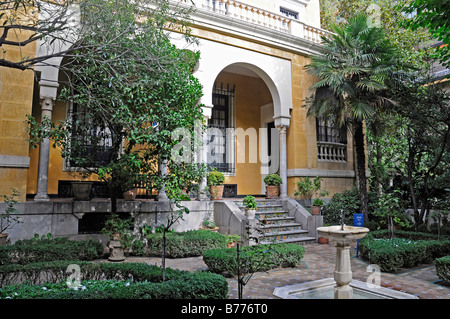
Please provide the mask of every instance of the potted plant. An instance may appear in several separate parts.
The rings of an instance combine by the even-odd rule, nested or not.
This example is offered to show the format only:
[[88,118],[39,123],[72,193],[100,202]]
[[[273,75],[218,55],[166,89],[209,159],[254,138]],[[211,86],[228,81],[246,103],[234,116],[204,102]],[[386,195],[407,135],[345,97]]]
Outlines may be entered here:
[[312,209],[312,214],[315,215],[320,215],[320,213],[321,209],[324,204],[324,200],[323,200],[319,198],[315,198],[313,201],[311,209]]
[[3,197],[5,203],[7,207],[5,209],[4,213],[0,213],[0,245],[5,245],[7,241],[8,235],[5,231],[11,228],[16,224],[21,223],[19,216],[15,216],[18,212],[14,205],[17,204],[15,197],[19,196],[19,192],[15,189],[12,189],[12,196],[2,195],[0,196]]
[[207,183],[210,189],[211,199],[214,200],[218,200],[222,199],[223,195],[223,193],[224,185],[223,185],[225,178],[223,173],[215,170],[213,170],[208,173],[207,178]]
[[207,230],[211,231],[218,232],[219,228],[220,227],[217,227],[214,221],[210,220],[205,218],[202,223],[202,226],[200,228],[203,230]]
[[256,214],[257,204],[255,197],[251,196],[252,195],[248,195],[244,198],[243,202],[245,209],[247,219],[254,219]]
[[125,260],[124,249],[129,248],[131,241],[131,236],[129,232],[131,225],[131,218],[122,218],[116,214],[112,214],[105,223],[102,233],[108,235],[110,240],[108,244],[110,251],[110,256],[107,258],[111,261],[122,261]]
[[241,236],[237,235],[231,234],[233,235],[228,235],[227,238],[227,248],[231,248],[234,247],[238,240],[239,241]]
[[266,198],[271,199],[277,198],[279,197],[280,189],[280,185],[282,181],[281,177],[277,174],[268,174],[264,179],[264,181],[266,185]]
[[90,200],[90,195],[93,183],[92,181],[88,181],[86,180],[89,176],[91,173],[87,171],[77,171],[79,172],[74,172],[71,174],[75,177],[78,177],[79,181],[73,181],[71,182],[72,192],[73,195],[75,200],[85,201]]

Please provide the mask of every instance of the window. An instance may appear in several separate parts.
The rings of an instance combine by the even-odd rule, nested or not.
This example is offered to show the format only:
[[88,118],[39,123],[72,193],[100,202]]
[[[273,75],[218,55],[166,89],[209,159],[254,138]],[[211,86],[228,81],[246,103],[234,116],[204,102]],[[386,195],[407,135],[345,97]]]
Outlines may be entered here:
[[292,19],[297,19],[297,21],[299,17],[299,13],[282,7],[280,7],[280,13]]
[[70,149],[71,157],[65,164],[71,168],[85,167],[97,168],[109,162],[112,145],[113,135],[109,129],[103,123],[92,118],[87,117],[82,108],[77,103],[71,103],[69,109],[68,118],[72,118],[72,130],[70,138]]
[[223,172],[234,173],[234,139],[231,135],[232,131],[227,129],[234,127],[234,89],[215,88],[213,94],[213,104],[212,115],[208,123],[209,128],[208,147],[209,150],[208,155],[209,156],[208,163],[210,168],[214,168],[219,171]]
[[347,141],[345,137],[341,137],[338,129],[334,127],[330,121],[326,121],[321,118],[317,118],[316,121],[317,146],[318,150],[318,161],[339,162],[346,162],[347,148]]
[[317,141],[321,142],[325,142],[338,143],[345,144],[347,143],[346,139],[341,137],[339,133],[339,130],[334,127],[331,123],[330,121],[326,121],[321,118],[317,118],[316,121],[316,127]]

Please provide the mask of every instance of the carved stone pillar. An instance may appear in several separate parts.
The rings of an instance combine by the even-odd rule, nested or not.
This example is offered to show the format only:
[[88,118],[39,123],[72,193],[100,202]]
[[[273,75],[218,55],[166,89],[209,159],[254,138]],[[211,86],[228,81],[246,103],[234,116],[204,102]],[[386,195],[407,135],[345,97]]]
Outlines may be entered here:
[[276,127],[279,131],[279,136],[280,158],[280,171],[279,169],[281,180],[282,178],[282,183],[280,186],[280,193],[279,197],[282,199],[288,197],[287,192],[287,143],[286,134],[287,126],[285,125],[280,125]]
[[[202,164],[207,164],[208,162],[208,138],[209,138],[207,130],[204,130],[202,136],[202,145],[200,149],[201,154],[200,155],[200,160]],[[200,188],[198,194],[198,199],[201,200],[209,200],[207,186],[208,188],[207,181],[207,174],[206,171],[202,178],[200,184]],[[203,119],[204,123],[208,123],[209,118],[210,120],[212,107],[209,108],[205,107],[203,108],[204,114]]]
[[[35,197],[34,196],[34,201],[49,201],[48,190],[48,175],[49,159],[50,143],[50,139],[46,137],[42,141],[40,145],[39,154],[38,178],[37,185],[37,193]],[[51,120],[55,98],[49,97],[41,97],[41,122],[46,118]]]

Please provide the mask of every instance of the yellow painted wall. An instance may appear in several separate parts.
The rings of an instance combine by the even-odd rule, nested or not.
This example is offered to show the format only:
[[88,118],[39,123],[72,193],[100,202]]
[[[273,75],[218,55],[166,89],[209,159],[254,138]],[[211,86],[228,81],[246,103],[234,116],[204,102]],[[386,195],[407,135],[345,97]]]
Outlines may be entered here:
[[[222,72],[217,79],[217,83],[223,82],[225,86],[228,82],[231,86],[236,85],[235,100],[236,109],[235,116],[235,128],[241,128],[245,131],[249,128],[255,128],[257,132],[258,140],[259,141],[258,129],[260,128],[261,115],[260,111],[260,107],[272,101],[271,94],[262,79],[248,76]],[[235,176],[226,176],[225,183],[230,184],[237,184],[238,195],[261,194],[261,183],[260,172],[261,166],[258,155],[257,163],[249,163],[249,139],[246,137],[245,158],[245,163],[236,163],[236,171]],[[236,145],[237,150],[241,149],[241,145]],[[259,144],[256,146],[259,153]]]
[[[4,67],[0,67],[0,155],[29,156],[29,149],[26,119],[26,114],[31,114],[33,93],[34,78],[34,74],[32,70],[23,71]],[[11,188],[15,188],[19,191],[20,195],[19,201],[25,201],[28,168],[14,168],[0,167],[0,194],[11,195]],[[7,45],[2,46],[2,58],[11,61],[20,61],[24,56],[34,57],[36,50],[36,44],[32,43],[23,47],[19,47]],[[30,38],[30,32],[25,32],[9,35],[9,39],[20,40],[24,40]]]

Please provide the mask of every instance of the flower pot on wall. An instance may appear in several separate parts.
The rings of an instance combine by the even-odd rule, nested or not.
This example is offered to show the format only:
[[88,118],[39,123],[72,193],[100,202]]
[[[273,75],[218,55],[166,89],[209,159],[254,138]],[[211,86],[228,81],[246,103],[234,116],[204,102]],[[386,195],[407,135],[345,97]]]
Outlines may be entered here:
[[123,195],[124,200],[131,201],[135,200],[137,195],[137,188],[135,188],[124,192]]
[[245,210],[247,219],[255,219],[256,213],[256,209],[247,209]]
[[280,190],[280,186],[274,186],[266,185],[266,198],[269,199],[275,199],[279,197]]
[[2,245],[6,245],[7,241],[8,235],[7,233],[0,233],[0,246]]
[[211,199],[214,200],[221,200],[223,196],[224,185],[211,185],[210,188]]
[[312,214],[315,215],[320,215],[321,207],[322,206],[313,206],[311,208],[312,210]]
[[93,182],[83,181],[73,181],[72,183],[71,181],[72,191],[75,200],[90,200],[90,194],[92,187]]

